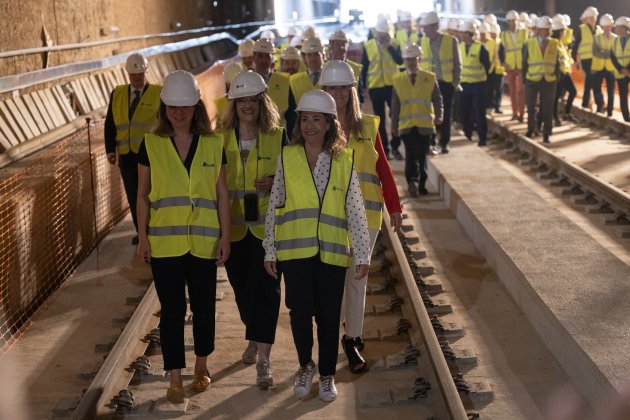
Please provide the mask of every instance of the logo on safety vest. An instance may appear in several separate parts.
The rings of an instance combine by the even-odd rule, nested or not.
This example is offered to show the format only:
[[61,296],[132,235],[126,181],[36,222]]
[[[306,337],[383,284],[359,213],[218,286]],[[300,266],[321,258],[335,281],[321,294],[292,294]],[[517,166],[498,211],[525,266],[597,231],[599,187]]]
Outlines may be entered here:
[[342,191],[342,189],[341,188],[336,186],[332,186],[332,191]]
[[363,137],[359,136],[356,141],[360,143],[366,142],[367,141],[371,141],[371,138],[369,137]]
[[258,156],[258,158],[259,162],[261,160],[271,160],[271,158],[267,156]]
[[213,163],[208,163],[204,161],[202,165],[202,167],[215,167],[215,164]]

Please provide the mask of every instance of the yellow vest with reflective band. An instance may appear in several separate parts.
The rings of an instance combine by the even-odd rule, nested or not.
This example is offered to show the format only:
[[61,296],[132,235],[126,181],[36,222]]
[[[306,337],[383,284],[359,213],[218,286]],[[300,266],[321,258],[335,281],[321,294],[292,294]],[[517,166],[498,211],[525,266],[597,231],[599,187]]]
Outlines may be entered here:
[[461,83],[477,83],[487,81],[487,76],[484,67],[480,61],[480,54],[481,48],[485,48],[479,41],[473,41],[469,48],[468,53],[466,53],[466,45],[463,41],[460,45],[460,49],[462,57],[462,72]]
[[[452,83],[453,81],[453,68],[454,64],[453,49],[453,43],[456,42],[455,38],[447,34],[440,34],[440,40],[439,55],[438,59],[440,63],[443,82]],[[424,55],[421,57],[420,66],[421,69],[429,72],[435,73],[435,66],[430,45],[430,39],[426,36],[421,39],[421,47]]]
[[570,74],[572,65],[571,58],[567,49],[560,41],[558,44],[558,51],[560,62],[560,72],[563,74]]
[[382,222],[383,198],[380,180],[377,173],[376,166],[378,158],[378,154],[375,147],[380,117],[363,113],[362,126],[362,132],[358,135],[351,133],[348,140],[348,147],[354,150],[354,163],[358,178],[366,212],[369,229],[380,229]]
[[614,72],[615,68],[610,57],[614,40],[617,36],[611,33],[609,37],[606,37],[603,33],[595,36],[594,40],[592,64],[591,65],[591,71],[594,72],[604,70]]
[[504,62],[511,70],[518,69],[522,69],[522,49],[528,38],[526,29],[517,29],[516,34],[515,41],[513,40],[509,30],[501,33],[501,42],[504,48],[505,57]]
[[435,74],[420,69],[413,86],[407,72],[398,74],[394,79],[394,88],[400,100],[400,112],[398,126],[399,129],[409,129],[414,127],[433,128],[435,115],[431,98],[432,93],[435,86]]
[[413,30],[410,36],[405,29],[399,29],[395,35],[395,41],[397,46],[403,49],[408,45],[413,43],[418,44],[418,34],[415,32]]
[[368,89],[380,88],[393,85],[393,76],[399,72],[398,66],[387,49],[380,49],[376,40],[374,39],[370,39],[363,44],[368,58],[369,63],[367,75],[367,85]]
[[559,52],[557,39],[551,38],[547,38],[547,45],[545,49],[545,53],[543,58],[538,38],[530,38],[527,43],[528,53],[528,67],[526,77],[526,79],[534,82],[541,81],[544,76],[545,81],[556,81],[556,65],[558,62],[558,58]]
[[[613,43],[613,52],[617,60],[622,67],[627,68],[630,63],[630,37],[626,37],[625,47],[622,50],[621,43],[621,37],[616,37]],[[623,76],[620,72],[615,69],[615,75],[616,79],[622,79],[628,76]]]
[[306,71],[304,72],[299,72],[290,76],[290,87],[294,97],[296,104],[298,104],[301,97],[306,93],[312,90],[320,88],[319,82],[314,86],[310,77]]
[[215,127],[221,127],[223,117],[224,117],[229,105],[229,100],[226,95],[224,95],[212,100],[216,108],[216,122]]
[[268,89],[267,93],[274,103],[275,103],[281,117],[281,125],[285,126],[285,119],[284,115],[289,106],[289,91],[290,87],[289,83],[290,77],[289,73],[276,72],[272,72],[268,82]]
[[157,120],[157,115],[160,104],[160,98],[161,86],[157,85],[149,85],[142,95],[136,108],[133,116],[129,120],[130,98],[130,85],[120,85],[115,88],[112,99],[112,110],[114,122],[116,126],[116,150],[119,155],[124,155],[130,152],[137,153],[145,134],[151,131]]
[[358,88],[359,78],[360,80],[363,65],[352,61],[350,60],[346,60],[346,63],[352,68],[355,79],[355,87]]
[[489,73],[500,75],[506,75],[505,70],[501,63],[499,59],[499,48],[501,43],[500,39],[488,38],[485,46],[488,51],[489,55],[490,66]]
[[[566,47],[570,46],[570,45],[573,41],[573,29],[569,27],[565,29],[563,37],[561,41],[562,44]],[[569,51],[568,47],[567,50]]]
[[[581,38],[577,54],[580,60],[593,59],[593,45],[594,37],[590,26],[586,24],[580,24],[579,27],[581,34]],[[601,34],[603,31],[598,24],[595,29],[595,35]]]
[[162,137],[152,134],[146,134],[145,141],[151,169],[150,213],[148,235],[152,257],[172,257],[184,255],[188,252],[197,257],[209,259],[216,258],[217,246],[220,233],[216,187],[222,163],[223,137],[216,134],[200,136],[198,146],[188,174],[177,151],[168,137]]
[[282,152],[282,162],[284,173],[286,203],[283,207],[277,208],[275,214],[275,247],[278,261],[282,261],[314,257],[319,251],[321,261],[328,264],[345,267],[349,266],[350,254],[350,240],[347,228],[347,219],[345,209],[346,197],[350,183],[353,165],[353,149],[345,149],[336,157],[331,159],[331,166],[328,183],[322,200],[320,200],[307,159],[303,145],[285,146]]
[[269,199],[269,194],[258,194],[258,221],[245,222],[244,209],[244,193],[257,193],[253,182],[257,179],[265,177],[273,177],[275,173],[277,158],[282,149],[282,129],[278,129],[268,134],[260,133],[259,140],[248,156],[244,168],[241,160],[238,142],[234,129],[224,131],[225,151],[228,162],[226,176],[230,199],[230,212],[231,220],[230,237],[231,241],[238,241],[244,238],[248,229],[259,239],[264,239],[264,225]]

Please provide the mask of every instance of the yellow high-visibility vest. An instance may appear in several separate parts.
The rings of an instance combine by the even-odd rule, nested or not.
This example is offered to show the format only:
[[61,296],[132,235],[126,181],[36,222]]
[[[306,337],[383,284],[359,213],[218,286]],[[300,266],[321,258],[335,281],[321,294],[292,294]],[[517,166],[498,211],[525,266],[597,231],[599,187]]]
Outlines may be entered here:
[[504,48],[505,57],[504,62],[507,67],[512,70],[517,69],[522,69],[522,49],[527,40],[527,33],[526,29],[518,29],[516,32],[515,42],[512,38],[510,31],[505,31],[501,33],[501,42]]
[[130,85],[120,85],[115,88],[112,99],[112,109],[113,117],[116,128],[116,150],[119,155],[124,155],[130,152],[137,153],[145,134],[151,131],[157,120],[157,115],[160,104],[160,98],[161,86],[157,85],[148,85],[141,97],[133,115],[130,121],[129,117],[130,97]]
[[466,45],[463,41],[460,45],[460,49],[462,57],[462,72],[461,83],[479,83],[487,80],[487,75],[484,67],[480,61],[480,56],[481,48],[485,48],[479,41],[473,41],[469,48],[468,53],[466,53]]
[[298,104],[301,97],[306,93],[312,90],[320,88],[319,82],[314,86],[310,77],[307,72],[299,72],[290,76],[290,87],[294,97],[296,104]]
[[220,129],[222,122],[228,108],[229,104],[229,100],[226,95],[224,95],[214,99],[213,102],[216,108],[216,121],[215,128]]
[[284,206],[276,209],[275,216],[275,247],[278,261],[283,261],[313,257],[319,252],[321,261],[329,264],[348,268],[350,259],[350,244],[345,207],[346,197],[350,183],[353,165],[353,149],[346,149],[331,160],[331,167],[328,184],[322,200],[320,200],[307,159],[303,145],[285,146],[281,154],[284,173],[286,202]]
[[376,165],[378,158],[378,154],[375,147],[380,119],[379,117],[367,114],[363,114],[362,127],[362,132],[358,135],[351,133],[348,140],[348,147],[354,150],[354,162],[357,175],[359,181],[368,223],[368,228],[373,229],[380,229],[382,222],[383,198],[381,183],[376,169]]
[[561,43],[566,47],[568,47],[573,41],[573,29],[569,27],[567,27],[564,32],[563,39],[562,37]]
[[285,126],[285,118],[284,116],[289,106],[289,97],[290,83],[289,85],[290,76],[288,73],[276,72],[272,72],[268,82],[268,89],[267,93],[275,104],[281,117],[281,125]]
[[[224,131],[225,150],[227,161],[226,179],[230,198],[230,212],[231,220],[230,237],[231,241],[238,241],[244,238],[248,229],[259,239],[264,239],[264,225],[269,199],[269,194],[258,194],[254,185],[255,180],[265,177],[273,177],[275,173],[277,158],[282,149],[283,129],[277,129],[270,133],[260,133],[259,138],[254,148],[249,152],[244,169],[234,129]],[[258,197],[258,220],[246,222],[244,212],[244,197],[246,193],[257,193]]]
[[490,63],[489,74],[505,75],[505,70],[501,63],[499,59],[499,47],[501,42],[500,39],[487,38],[485,46],[489,54],[489,59]]
[[398,129],[409,129],[414,127],[433,128],[434,124],[435,114],[431,97],[435,84],[436,79],[434,74],[420,69],[414,85],[412,85],[409,76],[406,72],[398,74],[394,79],[394,88],[400,101],[400,111]]
[[[586,24],[580,24],[579,27],[581,35],[581,38],[577,54],[580,60],[585,60],[593,58],[593,45],[594,37],[590,26]],[[595,29],[595,36],[604,32],[598,24]]]
[[396,45],[403,49],[408,45],[413,43],[418,44],[418,34],[412,31],[411,35],[408,35],[406,29],[399,29],[395,35],[395,41]]
[[572,63],[571,58],[567,49],[560,41],[558,44],[558,51],[560,62],[560,72],[563,74],[571,74],[571,67]]
[[615,72],[615,67],[610,56],[612,50],[614,39],[618,36],[611,33],[609,37],[606,37],[603,33],[595,36],[594,38],[593,51],[593,55],[591,67],[591,71],[594,72],[600,71],[604,69],[611,72]]
[[387,49],[380,49],[376,39],[370,39],[363,44],[369,61],[367,76],[367,84],[368,89],[380,88],[393,85],[393,76],[399,72],[398,66]]
[[544,76],[545,81],[556,81],[556,66],[558,62],[558,41],[553,38],[547,38],[547,45],[545,49],[545,53],[543,57],[538,39],[536,38],[530,38],[527,43],[528,53],[528,68],[526,76],[526,79],[534,82],[541,81]]
[[[452,83],[454,78],[453,75],[454,62],[453,51],[453,43],[458,42],[451,35],[445,34],[440,35],[439,54],[438,61],[439,59],[443,82]],[[421,41],[421,47],[424,55],[421,57],[420,66],[421,69],[429,72],[435,73],[435,65],[429,38],[425,36]]]
[[152,257],[172,257],[184,255],[188,252],[197,257],[209,259],[216,258],[217,246],[220,235],[216,186],[222,164],[223,138],[221,134],[201,135],[189,174],[186,170],[177,151],[173,146],[170,138],[147,133],[145,140],[151,171],[150,212],[148,235]]
[[[613,51],[616,58],[620,65],[625,68],[630,64],[630,38],[626,37],[626,43],[624,48],[621,47],[621,37],[617,37],[613,43]],[[620,72],[615,69],[615,75],[616,79],[621,79],[628,76],[623,76]]]

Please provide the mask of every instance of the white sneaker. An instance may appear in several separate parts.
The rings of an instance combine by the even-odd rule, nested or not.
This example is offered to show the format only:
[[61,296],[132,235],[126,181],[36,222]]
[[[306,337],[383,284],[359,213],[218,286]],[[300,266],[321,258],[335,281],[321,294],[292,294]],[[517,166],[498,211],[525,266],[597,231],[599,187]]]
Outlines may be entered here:
[[257,344],[253,341],[249,341],[248,347],[247,347],[242,355],[242,361],[247,364],[252,364],[256,363],[257,357]]
[[312,379],[314,375],[315,369],[315,365],[313,361],[311,361],[305,366],[299,368],[296,374],[296,378],[293,389],[293,392],[296,397],[301,398],[306,396],[311,393],[312,383]]
[[256,383],[257,386],[262,389],[267,389],[274,384],[272,374],[270,362],[267,360],[260,360],[256,365],[257,374]]
[[319,381],[319,398],[323,401],[327,402],[331,402],[336,399],[338,394],[335,384],[334,377],[332,376],[320,376]]

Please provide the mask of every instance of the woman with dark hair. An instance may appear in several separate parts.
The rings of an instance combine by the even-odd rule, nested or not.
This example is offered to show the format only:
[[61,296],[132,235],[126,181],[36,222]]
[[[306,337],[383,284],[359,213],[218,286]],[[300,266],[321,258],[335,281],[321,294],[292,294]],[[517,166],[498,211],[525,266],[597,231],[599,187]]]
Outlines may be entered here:
[[227,181],[230,198],[231,226],[231,258],[226,265],[229,280],[233,288],[241,319],[246,328],[245,336],[249,344],[242,356],[243,362],[250,364],[257,363],[257,386],[265,389],[274,384],[269,359],[271,347],[274,342],[281,296],[280,285],[280,275],[269,276],[264,269],[264,250],[261,243],[264,238],[264,223],[277,160],[287,137],[280,125],[280,116],[275,105],[266,92],[267,86],[261,76],[254,72],[241,72],[234,79],[228,94],[229,103],[223,123],[227,162]]
[[319,398],[327,402],[333,401],[337,395],[334,379],[337,359],[340,315],[344,290],[345,274],[350,262],[350,238],[352,244],[356,266],[355,277],[359,279],[367,276],[370,260],[367,221],[358,179],[353,163],[353,150],[346,148],[346,140],[338,120],[334,98],[320,90],[312,90],[303,95],[297,107],[298,117],[291,144],[283,149],[279,157],[266,218],[264,246],[266,252],[264,265],[270,276],[275,276],[281,269],[285,280],[286,304],[290,311],[291,328],[300,363],[293,389],[294,395],[301,398],[310,394],[315,368],[312,358],[313,336],[312,317],[316,319],[319,350]]
[[179,70],[165,77],[158,114],[158,125],[154,133],[146,135],[138,154],[138,167],[139,181],[137,206],[139,231],[138,257],[150,264],[161,308],[160,321],[160,336],[165,369],[170,374],[170,387],[167,392],[167,399],[173,403],[182,403],[185,395],[180,370],[185,367],[184,324],[186,312],[185,286],[188,285],[188,293],[193,319],[194,350],[196,357],[192,390],[198,392],[206,390],[211,382],[207,366],[207,358],[214,350],[215,323],[216,265],[226,261],[230,252],[230,227],[228,194],[224,166],[226,162],[222,136],[212,132],[209,118],[201,98],[197,82],[192,74]]

